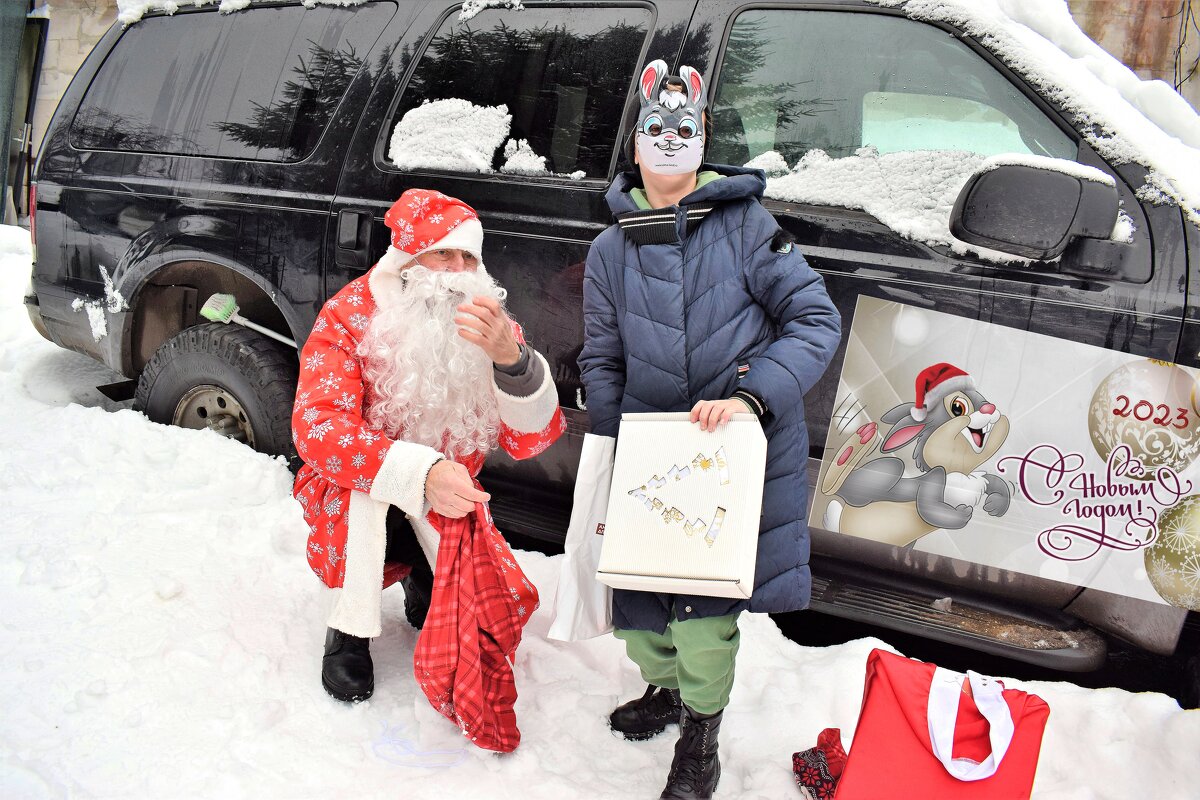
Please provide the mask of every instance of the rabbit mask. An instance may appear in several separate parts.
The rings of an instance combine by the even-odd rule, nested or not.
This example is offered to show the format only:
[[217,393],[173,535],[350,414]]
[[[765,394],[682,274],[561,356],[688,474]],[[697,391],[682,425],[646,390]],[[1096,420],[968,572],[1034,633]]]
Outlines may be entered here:
[[636,131],[636,150],[640,167],[658,174],[675,175],[698,171],[703,158],[705,144],[702,114],[705,107],[704,84],[700,73],[688,66],[680,66],[680,76],[667,79],[667,86],[659,91],[667,69],[665,61],[655,60],[645,67],[639,79],[639,97],[641,108]]

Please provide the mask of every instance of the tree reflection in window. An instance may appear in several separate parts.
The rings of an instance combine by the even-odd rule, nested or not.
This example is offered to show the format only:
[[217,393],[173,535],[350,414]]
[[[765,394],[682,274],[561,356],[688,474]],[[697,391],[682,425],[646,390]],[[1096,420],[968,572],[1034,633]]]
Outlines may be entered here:
[[207,156],[267,161],[296,161],[311,153],[373,44],[397,8],[391,3],[368,3],[351,8],[284,6],[253,7],[229,16],[211,11],[149,17],[126,29],[91,83],[72,124],[71,141],[79,148]]
[[214,126],[250,148],[278,151],[284,160],[297,160],[308,154],[315,146],[325,126],[363,63],[352,45],[343,50],[331,50],[311,41],[307,59],[297,55],[299,63],[291,69],[295,77],[284,82],[280,90],[282,98],[269,106],[250,100],[253,111],[246,122],[217,121]]
[[451,17],[443,24],[422,55],[393,118],[392,126],[423,101],[461,98],[482,106],[506,106],[512,117],[511,139],[527,140],[534,153],[547,158],[547,169],[558,174],[582,170],[591,177],[606,177],[617,138],[622,112],[644,41],[649,13],[637,8],[577,8],[529,7],[519,15],[485,12],[466,26]]

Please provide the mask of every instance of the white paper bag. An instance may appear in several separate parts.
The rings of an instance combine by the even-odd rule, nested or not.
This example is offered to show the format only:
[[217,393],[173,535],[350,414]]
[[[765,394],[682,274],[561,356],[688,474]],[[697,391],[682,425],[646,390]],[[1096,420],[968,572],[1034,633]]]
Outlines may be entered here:
[[739,413],[715,431],[704,432],[683,413],[623,414],[597,578],[613,588],[746,599],[753,593],[767,446],[760,422],[752,413]]
[[565,552],[554,607],[555,616],[547,638],[563,641],[577,641],[592,638],[613,630],[611,619],[611,589],[597,580],[596,576],[602,545],[605,519],[609,498],[616,440],[612,437],[589,434],[585,434],[575,486],[572,512],[564,546]]

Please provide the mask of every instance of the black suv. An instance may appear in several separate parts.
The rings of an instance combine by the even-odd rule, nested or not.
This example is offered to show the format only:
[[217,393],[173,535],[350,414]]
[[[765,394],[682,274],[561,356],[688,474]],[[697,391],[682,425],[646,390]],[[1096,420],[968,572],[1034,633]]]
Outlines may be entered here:
[[[1198,366],[1197,291],[1200,233],[1176,205],[1140,201],[1145,167],[1105,163],[1071,116],[976,38],[947,24],[925,22],[858,0],[758,4],[735,0],[526,1],[524,10],[491,9],[464,23],[451,0],[375,1],[349,8],[265,2],[232,14],[188,8],[110,30],[79,71],[56,112],[42,148],[33,185],[35,266],[28,311],[41,332],[57,344],[95,357],[136,383],[136,402],[153,420],[193,427],[211,427],[268,452],[287,453],[297,354],[285,344],[243,328],[205,322],[198,310],[215,292],[235,295],[243,316],[295,342],[304,340],[324,300],[372,265],[387,247],[383,211],[408,187],[426,187],[461,198],[479,211],[487,232],[483,255],[489,269],[509,290],[510,310],[551,364],[571,431],[543,458],[516,465],[499,455],[488,465],[500,523],[542,539],[560,538],[565,529],[587,406],[576,363],[582,340],[581,281],[588,244],[611,222],[603,193],[623,161],[623,135],[635,120],[634,88],[639,67],[654,58],[696,67],[708,82],[715,129],[709,160],[740,165],[772,150],[790,164],[816,148],[837,159],[868,145],[903,151],[914,137],[887,123],[888,102],[916,98],[905,113],[945,147],[988,155],[996,145],[963,121],[965,109],[987,115],[1011,133],[1004,148],[1091,165],[1114,178],[1116,196],[1095,197],[1028,165],[995,171],[984,202],[959,202],[952,221],[960,238],[1036,259],[1018,268],[903,236],[867,212],[812,202],[765,202],[830,288],[848,330],[860,294],[1191,366]],[[1088,671],[1103,662],[1109,635],[1163,655],[1176,650],[1188,611],[822,531],[813,526],[814,608],[1059,669]],[[479,160],[474,137],[464,137],[461,159],[424,164],[393,143],[399,122],[424,103],[456,98],[509,114],[509,140]],[[824,442],[838,381],[842,353],[806,401],[814,446]],[[1107,242],[1119,201],[1131,224],[1127,242]],[[821,453],[818,445],[811,461],[814,482]]]

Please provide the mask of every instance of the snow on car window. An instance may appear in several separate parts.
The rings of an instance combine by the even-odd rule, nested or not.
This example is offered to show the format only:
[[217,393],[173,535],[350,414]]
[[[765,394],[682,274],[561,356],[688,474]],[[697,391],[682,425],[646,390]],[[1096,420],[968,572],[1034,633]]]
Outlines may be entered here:
[[551,172],[546,166],[547,158],[537,154],[526,140],[508,139],[512,118],[506,106],[478,106],[464,99],[452,98],[443,100],[427,101],[405,113],[396,126],[389,145],[388,160],[403,170],[435,169],[449,171],[488,174],[494,173],[493,160],[497,150],[503,144],[503,162],[498,171],[504,174],[527,176],[564,177],[578,180],[586,176],[582,170],[567,174]]
[[[770,151],[746,164],[768,172],[766,196],[781,201],[817,205],[829,205],[865,211],[902,236],[931,245],[948,246],[955,254],[969,254],[997,263],[1027,263],[1026,259],[965,243],[952,236],[949,229],[950,214],[961,189],[974,172],[991,170],[1004,164],[1022,164],[1061,172],[1078,178],[1112,184],[1112,178],[1101,171],[1072,161],[1021,154],[1005,154],[989,158],[981,154],[954,150],[915,150],[881,154],[873,147],[864,147],[848,158],[832,158],[822,150],[812,149],[789,170],[779,169],[786,166],[780,154]],[[1121,242],[1132,238],[1132,220],[1127,216],[1116,225],[1112,238]]]
[[396,125],[390,142],[388,159],[400,169],[409,170],[425,168],[462,172],[491,173],[493,157],[508,135],[512,118],[506,106],[477,106],[463,99],[446,99],[426,102],[407,112]]
[[546,166],[547,158],[537,154],[527,140],[509,139],[504,148],[503,155],[505,160],[500,169],[500,173],[536,177],[540,176],[553,177],[564,177],[576,180],[583,179],[586,175],[585,171],[580,170],[570,173],[557,173],[550,170]]

